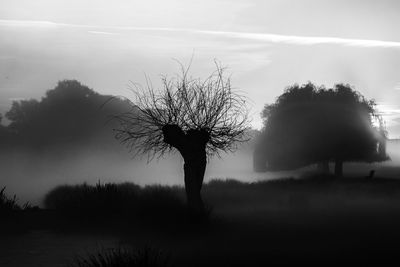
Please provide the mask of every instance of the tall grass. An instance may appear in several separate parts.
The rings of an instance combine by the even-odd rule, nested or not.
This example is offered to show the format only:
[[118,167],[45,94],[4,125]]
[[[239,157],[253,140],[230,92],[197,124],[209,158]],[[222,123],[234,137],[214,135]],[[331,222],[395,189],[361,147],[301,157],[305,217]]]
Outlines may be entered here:
[[246,183],[233,180],[214,180],[205,185],[203,190],[204,198],[213,204],[215,210],[219,213],[242,214],[250,212],[263,212],[267,214],[269,212],[298,212],[302,211],[313,212],[326,212],[330,213],[339,212],[346,212],[350,213],[359,212],[369,213],[380,212],[400,212],[400,179],[395,179],[383,178],[377,177],[373,179],[367,179],[364,177],[345,177],[340,179],[336,179],[330,176],[316,175],[310,175],[299,178],[290,178],[267,181],[262,181],[251,183]]
[[15,195],[12,197],[11,198],[6,195],[5,192],[6,187],[3,187],[0,191],[0,213],[7,213],[11,212],[16,211],[27,209],[31,207],[29,203],[30,202],[27,202],[23,205],[21,206],[18,204],[16,195]]
[[102,249],[94,254],[89,254],[85,257],[77,257],[68,267],[170,267],[169,258],[158,250],[149,247],[145,247],[145,248],[137,250],[127,249],[122,248],[112,249]]
[[[246,183],[233,180],[213,180],[204,185],[202,192],[203,197],[206,203],[212,203],[213,218],[236,216],[242,216],[253,213],[267,214],[274,213],[308,212],[327,213],[361,212],[365,213],[382,212],[400,212],[400,180],[393,179],[377,178],[369,180],[363,177],[335,179],[331,177],[318,175],[294,179],[290,178],[277,180]],[[54,209],[66,214],[77,214],[81,218],[85,216],[89,219],[95,218],[97,222],[106,222],[111,219],[120,222],[129,222],[135,221],[161,225],[171,225],[182,226],[181,222],[200,222],[207,225],[210,221],[210,213],[203,218],[198,218],[188,213],[185,203],[185,193],[183,187],[165,186],[151,186],[141,187],[132,183],[116,184],[99,184],[91,185],[86,184],[71,186],[59,186],[48,193],[45,198],[45,208]]]
[[94,185],[83,184],[71,186],[67,185],[59,186],[49,192],[45,197],[44,204],[47,209],[52,209],[70,214],[75,214],[95,218],[109,219],[125,217],[137,219],[148,219],[154,222],[159,221],[165,222],[169,220],[177,220],[182,219],[186,211],[186,206],[184,202],[184,192],[182,187],[172,187],[155,185],[151,186],[141,187],[132,183],[115,184],[111,183],[99,184]]
[[100,184],[100,182],[94,186],[86,184],[70,186],[68,185],[59,186],[49,192],[45,197],[44,201],[45,207],[49,209],[66,210],[120,210],[130,208],[137,203],[140,187],[134,184],[127,183],[121,184]]

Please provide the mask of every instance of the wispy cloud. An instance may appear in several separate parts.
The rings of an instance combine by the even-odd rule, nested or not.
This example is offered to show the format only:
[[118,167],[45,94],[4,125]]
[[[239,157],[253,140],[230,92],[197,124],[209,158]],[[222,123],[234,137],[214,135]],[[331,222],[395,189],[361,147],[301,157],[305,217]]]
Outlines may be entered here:
[[374,48],[400,48],[400,42],[394,41],[373,40],[365,39],[355,39],[335,37],[319,37],[307,36],[285,35],[265,33],[234,32],[230,31],[216,31],[192,29],[178,28],[148,27],[125,27],[103,26],[87,25],[73,24],[59,23],[47,21],[10,20],[9,20],[0,20],[0,26],[25,27],[69,27],[86,28],[91,30],[90,33],[99,34],[114,34],[110,31],[144,31],[169,32],[195,34],[237,39],[241,39],[265,42],[270,43],[274,43],[294,45],[322,45],[326,44],[331,45],[338,45],[355,47]]
[[116,35],[117,33],[110,32],[100,31],[89,31],[87,32],[93,34],[108,35]]
[[205,31],[197,31],[195,32],[213,35],[222,36],[233,38],[248,39],[253,40],[264,41],[274,43],[279,43],[299,45],[308,45],[331,44],[342,45],[346,46],[365,47],[399,48],[400,48],[400,42],[385,41],[377,40],[354,39],[331,37],[315,37],[305,36],[283,35],[263,33],[255,33],[233,32],[206,31]]
[[39,27],[54,28],[60,26],[65,24],[56,23],[48,21],[41,21],[21,20],[0,20],[0,26],[19,27]]

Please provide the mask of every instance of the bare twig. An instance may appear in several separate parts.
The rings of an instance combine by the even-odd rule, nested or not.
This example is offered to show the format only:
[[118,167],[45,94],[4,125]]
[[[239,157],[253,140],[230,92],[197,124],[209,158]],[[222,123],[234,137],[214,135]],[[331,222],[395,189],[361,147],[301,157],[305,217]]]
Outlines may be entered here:
[[199,130],[204,130],[209,133],[210,139],[206,147],[208,155],[218,155],[219,151],[234,151],[237,147],[237,142],[245,141],[248,127],[248,111],[246,107],[246,98],[238,92],[232,89],[230,79],[224,76],[225,69],[215,62],[216,70],[204,80],[191,78],[189,74],[189,69],[180,64],[181,73],[170,79],[165,76],[161,77],[162,85],[162,90],[155,91],[150,81],[146,76],[146,88],[133,84],[134,99],[130,102],[131,106],[130,110],[114,117],[119,121],[120,127],[115,130],[117,139],[128,146],[134,153],[149,153],[153,157],[157,154],[162,155],[172,149],[163,139],[162,127],[166,125],[177,125],[185,132],[192,129]]

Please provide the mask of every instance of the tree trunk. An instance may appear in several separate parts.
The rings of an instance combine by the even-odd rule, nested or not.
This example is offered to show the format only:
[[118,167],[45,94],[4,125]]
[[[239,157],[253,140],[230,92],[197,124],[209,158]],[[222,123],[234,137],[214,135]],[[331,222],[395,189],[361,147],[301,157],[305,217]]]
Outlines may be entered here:
[[336,159],[335,162],[335,176],[340,177],[344,176],[343,175],[343,161],[340,159]]
[[185,188],[187,199],[188,205],[191,211],[197,214],[203,214],[205,211],[203,202],[201,196],[201,190],[204,178],[205,171],[206,167],[206,161],[185,160],[184,169],[184,176]]
[[203,202],[200,193],[202,186],[207,162],[206,145],[210,137],[208,132],[203,129],[191,129],[185,132],[177,125],[165,125],[162,129],[164,137],[164,142],[176,148],[181,154],[184,160],[184,176],[185,188],[189,209],[197,216],[202,216],[205,211]]

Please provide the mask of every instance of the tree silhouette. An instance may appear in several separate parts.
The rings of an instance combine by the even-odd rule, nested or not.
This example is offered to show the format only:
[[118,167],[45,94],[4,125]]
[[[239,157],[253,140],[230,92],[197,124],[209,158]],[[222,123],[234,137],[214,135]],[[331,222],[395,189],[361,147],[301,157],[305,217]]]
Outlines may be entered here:
[[[276,103],[265,106],[262,115],[264,122],[264,127],[260,144],[255,154],[255,161],[259,170],[263,168],[261,161],[265,160],[263,165],[272,170],[283,170],[294,169],[316,163],[323,169],[327,170],[329,161],[335,161],[335,175],[342,176],[343,170],[343,162],[350,161],[360,161],[369,162],[387,160],[385,148],[386,134],[382,120],[376,111],[374,101],[368,101],[359,93],[353,90],[349,85],[337,84],[332,89],[318,88],[311,83],[301,86],[295,85],[290,87],[277,99]],[[379,126],[374,126],[375,121]]]
[[6,113],[6,117],[11,121],[7,128],[13,134],[13,143],[27,147],[41,148],[47,146],[54,146],[62,144],[85,145],[90,141],[93,142],[95,138],[109,139],[112,126],[106,127],[107,122],[114,113],[120,112],[127,107],[127,103],[123,101],[114,102],[102,108],[103,104],[112,96],[100,95],[88,87],[75,80],[64,80],[58,82],[55,88],[47,91],[45,96],[40,100],[35,99],[14,101],[10,110]]
[[221,151],[234,151],[237,147],[237,142],[245,140],[245,136],[248,125],[248,115],[244,96],[232,89],[230,79],[224,76],[224,70],[216,63],[216,71],[204,80],[188,77],[188,68],[184,68],[181,64],[181,73],[170,79],[166,76],[162,77],[162,89],[158,91],[154,90],[149,81],[145,88],[135,85],[134,90],[135,98],[131,103],[131,110],[116,117],[120,123],[120,127],[116,131],[116,138],[127,145],[137,153],[148,153],[150,160],[156,155],[161,155],[174,149],[180,152],[184,160],[184,177],[185,187],[188,204],[192,211],[200,213],[204,212],[204,207],[200,192],[202,187],[206,167],[207,157],[217,154]]

